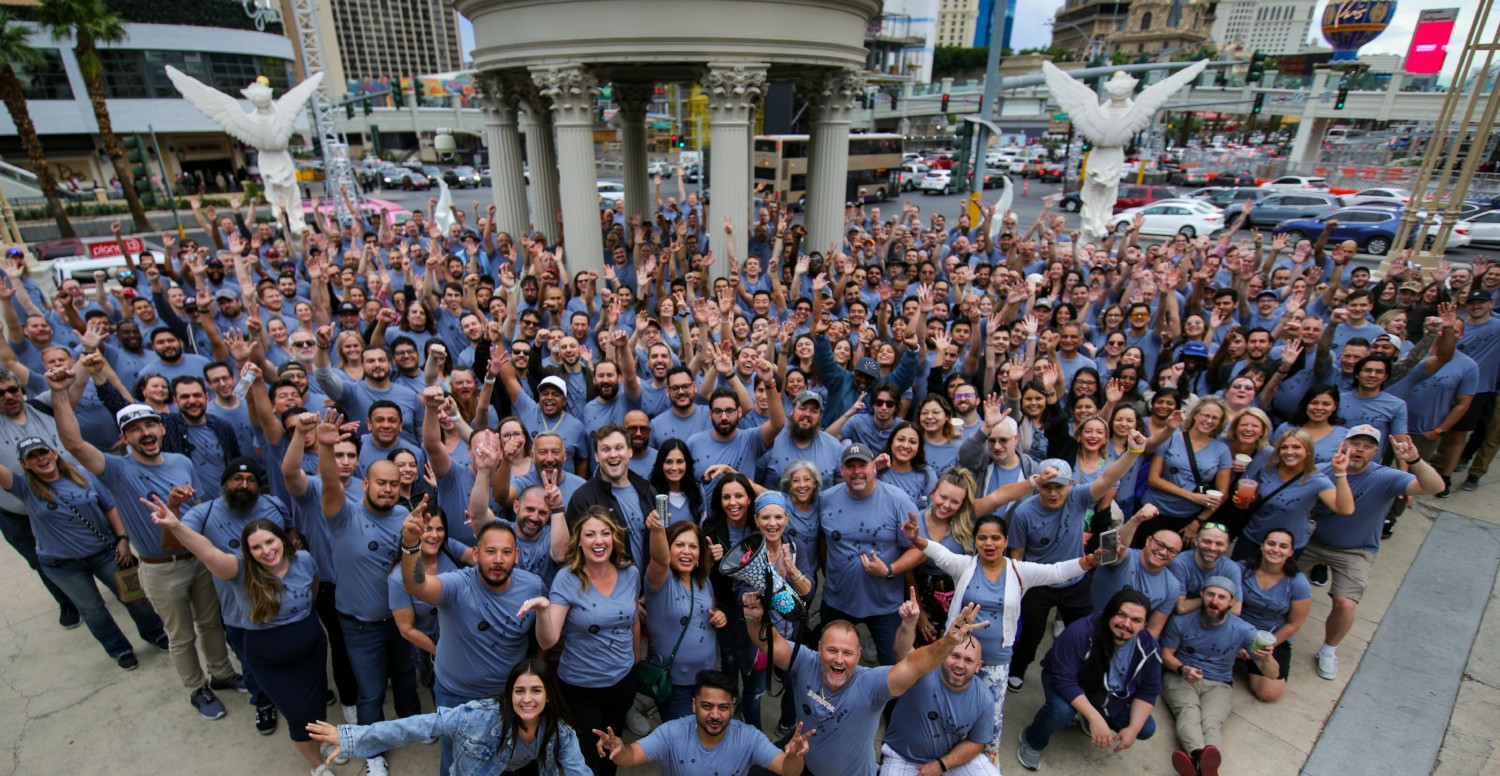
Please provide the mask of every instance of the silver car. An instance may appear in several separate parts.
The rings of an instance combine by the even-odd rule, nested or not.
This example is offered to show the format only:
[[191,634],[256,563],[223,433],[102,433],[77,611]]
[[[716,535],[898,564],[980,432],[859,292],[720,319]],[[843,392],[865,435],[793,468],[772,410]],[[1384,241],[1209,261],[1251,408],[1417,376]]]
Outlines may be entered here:
[[1314,192],[1299,192],[1287,191],[1272,194],[1261,199],[1252,207],[1249,216],[1250,224],[1257,226],[1263,225],[1272,226],[1286,220],[1300,218],[1314,218],[1344,206],[1338,195]]

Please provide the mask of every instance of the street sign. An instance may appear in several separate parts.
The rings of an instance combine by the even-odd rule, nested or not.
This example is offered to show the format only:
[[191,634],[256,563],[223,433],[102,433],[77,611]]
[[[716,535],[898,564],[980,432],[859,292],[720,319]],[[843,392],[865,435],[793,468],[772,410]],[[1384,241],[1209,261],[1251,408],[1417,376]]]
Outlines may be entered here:
[[1058,113],[1052,115],[1052,122],[1065,122],[1070,121],[1070,116],[1066,113]]
[[1053,135],[1068,135],[1071,131],[1071,122],[1066,120],[1059,121],[1055,119],[1049,126],[1048,134]]

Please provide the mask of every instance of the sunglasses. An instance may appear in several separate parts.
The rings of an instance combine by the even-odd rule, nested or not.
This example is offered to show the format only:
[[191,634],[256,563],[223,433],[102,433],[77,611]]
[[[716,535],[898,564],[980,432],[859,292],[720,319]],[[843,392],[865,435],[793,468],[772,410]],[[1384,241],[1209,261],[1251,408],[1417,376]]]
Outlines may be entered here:
[[1216,529],[1226,533],[1228,533],[1227,526],[1221,523],[1213,522],[1205,522],[1200,525],[1204,529]]
[[872,405],[878,407],[893,407],[897,406],[897,402],[887,399],[877,399],[872,401]]

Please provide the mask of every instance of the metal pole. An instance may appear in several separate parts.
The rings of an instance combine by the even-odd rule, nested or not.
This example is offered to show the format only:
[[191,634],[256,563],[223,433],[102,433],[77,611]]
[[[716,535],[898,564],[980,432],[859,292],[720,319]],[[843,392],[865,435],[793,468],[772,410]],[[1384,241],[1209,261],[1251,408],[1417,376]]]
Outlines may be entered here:
[[180,239],[185,236],[176,205],[169,174],[166,168],[157,136],[152,125],[148,125],[148,132],[152,140],[156,155],[160,172],[170,205],[177,231]]
[[[1005,13],[1001,7],[1004,0],[996,0],[991,6],[991,33],[984,82],[981,113],[984,118],[999,117],[1002,112],[1000,108],[1002,79],[999,70],[1001,62],[1000,53],[1004,35]],[[982,193],[985,170],[985,157],[988,144],[988,130],[982,123],[975,126],[975,152],[970,168],[974,172],[970,189],[972,195]]]

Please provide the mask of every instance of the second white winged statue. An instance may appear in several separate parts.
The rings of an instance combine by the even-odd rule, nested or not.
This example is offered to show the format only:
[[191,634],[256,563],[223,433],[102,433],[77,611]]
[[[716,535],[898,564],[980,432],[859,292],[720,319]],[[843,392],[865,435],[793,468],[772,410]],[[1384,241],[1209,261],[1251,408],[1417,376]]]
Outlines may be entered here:
[[324,75],[320,72],[288,90],[278,99],[272,100],[272,91],[265,78],[261,78],[240,91],[255,108],[247,113],[236,99],[168,65],[166,69],[167,75],[186,100],[206,116],[221,126],[224,132],[258,150],[258,165],[265,187],[265,194],[277,222],[285,212],[292,236],[299,235],[305,225],[295,167],[288,146],[298,116],[319,85]]
[[1107,98],[1102,104],[1094,90],[1047,61],[1042,62],[1044,79],[1054,99],[1068,115],[1076,131],[1091,142],[1093,148],[1088,157],[1085,177],[1081,191],[1081,230],[1092,239],[1101,241],[1107,233],[1125,158],[1124,148],[1134,134],[1146,128],[1157,110],[1177,91],[1192,82],[1208,65],[1208,60],[1201,60],[1145,89],[1132,100],[1132,94],[1139,80],[1122,71],[1116,72],[1105,84]]

